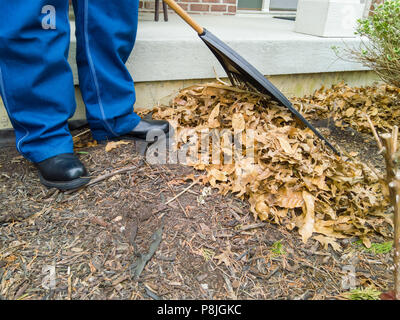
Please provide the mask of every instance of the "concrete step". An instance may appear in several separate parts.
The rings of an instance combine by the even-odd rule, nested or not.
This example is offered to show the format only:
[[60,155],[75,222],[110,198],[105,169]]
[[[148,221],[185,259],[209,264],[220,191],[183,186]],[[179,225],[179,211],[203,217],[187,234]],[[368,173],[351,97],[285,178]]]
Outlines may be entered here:
[[[360,44],[359,39],[324,38],[307,35],[294,32],[294,22],[274,18],[268,15],[252,16],[240,16],[195,16],[197,22],[230,46],[265,75],[304,74],[311,73],[366,70],[361,65],[338,59],[331,46],[356,46]],[[224,72],[213,55],[193,30],[176,15],[171,15],[168,22],[161,21],[157,22],[153,21],[151,16],[143,17],[139,23],[136,45],[127,64],[135,82],[163,81],[197,79],[207,79],[215,77],[214,68],[219,76],[224,76]],[[75,26],[72,24],[70,61],[75,75],[75,83],[78,84],[75,62],[75,39],[74,34]]]

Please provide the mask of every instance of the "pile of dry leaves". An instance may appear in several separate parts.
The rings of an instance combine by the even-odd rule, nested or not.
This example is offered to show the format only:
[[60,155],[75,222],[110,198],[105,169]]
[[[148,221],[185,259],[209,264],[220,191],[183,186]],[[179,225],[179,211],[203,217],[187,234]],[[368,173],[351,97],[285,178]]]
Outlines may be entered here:
[[[359,236],[369,247],[369,236],[375,232],[388,236],[391,221],[383,188],[375,174],[365,164],[337,157],[309,130],[296,121],[290,112],[262,96],[220,84],[213,83],[200,86],[192,86],[181,91],[169,107],[158,107],[153,114],[154,119],[168,119],[175,129],[175,141],[178,149],[190,145],[189,152],[197,149],[198,155],[197,160],[188,164],[207,172],[207,182],[224,194],[231,192],[242,198],[248,199],[253,213],[264,221],[270,221],[298,231],[305,243],[311,236],[326,247],[330,244],[336,251],[341,249],[336,239],[352,236]],[[365,94],[356,92],[347,99],[358,99],[369,105],[373,105]],[[220,163],[209,164],[212,153],[218,155]],[[192,139],[191,130],[203,134],[200,139]],[[229,135],[236,137],[236,148],[232,148],[234,143],[228,139]],[[248,151],[254,151],[254,159],[246,156]],[[204,131],[210,136],[218,139],[204,139]],[[330,93],[318,92],[320,96],[334,93],[339,87]],[[204,141],[208,148],[199,148]],[[254,140],[250,139],[248,132],[252,132]],[[332,104],[339,103],[332,97]],[[317,112],[327,112],[320,108]]]
[[337,121],[338,126],[350,126],[361,132],[371,132],[366,116],[369,116],[377,130],[381,132],[391,132],[393,125],[398,125],[398,121],[400,114],[400,89],[395,87],[384,84],[370,87],[350,87],[341,82],[329,89],[322,88],[310,96],[303,98],[295,98],[294,105],[303,112],[309,115],[320,119],[330,117]]

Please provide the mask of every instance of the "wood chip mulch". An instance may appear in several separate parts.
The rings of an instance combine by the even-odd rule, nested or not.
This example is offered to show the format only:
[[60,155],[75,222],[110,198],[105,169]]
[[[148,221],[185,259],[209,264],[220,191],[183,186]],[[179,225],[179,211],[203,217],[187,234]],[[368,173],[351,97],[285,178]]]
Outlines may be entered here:
[[342,239],[343,254],[322,248],[319,243],[311,239],[305,245],[297,234],[278,226],[255,220],[246,203],[230,195],[223,196],[201,184],[193,184],[193,179],[203,174],[183,165],[148,165],[136,151],[134,142],[106,152],[103,145],[79,149],[81,159],[94,177],[102,177],[122,168],[131,168],[119,174],[112,174],[97,183],[74,192],[61,192],[43,187],[32,164],[22,158],[12,147],[1,149],[0,160],[0,299],[341,299],[348,290],[345,286],[349,266],[355,268],[358,288],[372,286],[383,292],[392,286],[391,254],[374,254],[358,249],[353,243],[356,239]]

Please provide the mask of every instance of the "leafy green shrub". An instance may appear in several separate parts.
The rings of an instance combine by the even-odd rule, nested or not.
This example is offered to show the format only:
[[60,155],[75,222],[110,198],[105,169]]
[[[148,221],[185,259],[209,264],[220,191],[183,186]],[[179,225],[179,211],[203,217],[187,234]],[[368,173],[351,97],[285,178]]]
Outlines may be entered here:
[[362,50],[351,52],[356,59],[365,65],[376,71],[383,81],[395,86],[400,87],[400,0],[387,0],[382,4],[375,6],[374,14],[367,18],[358,20],[357,34],[366,38],[370,41],[365,41]]

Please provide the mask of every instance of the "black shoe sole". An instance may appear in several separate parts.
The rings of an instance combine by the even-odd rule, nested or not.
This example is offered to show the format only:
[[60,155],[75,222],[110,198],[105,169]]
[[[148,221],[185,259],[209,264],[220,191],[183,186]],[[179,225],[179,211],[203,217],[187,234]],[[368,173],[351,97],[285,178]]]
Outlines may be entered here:
[[[126,136],[121,136],[119,137],[111,138],[107,140],[97,140],[97,143],[102,145],[112,141],[129,140],[134,141],[145,142],[149,144],[153,144],[153,143],[157,142],[159,137],[157,135],[153,141],[148,141],[145,139],[140,138],[136,137]],[[169,138],[170,130],[169,132],[165,133],[165,138],[167,139]]]
[[38,172],[40,180],[42,184],[49,188],[55,188],[59,189],[63,191],[71,190],[79,188],[85,185],[90,182],[91,177],[82,177],[69,181],[53,181],[47,180],[42,176],[40,172]]

